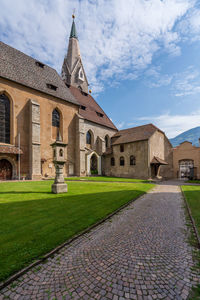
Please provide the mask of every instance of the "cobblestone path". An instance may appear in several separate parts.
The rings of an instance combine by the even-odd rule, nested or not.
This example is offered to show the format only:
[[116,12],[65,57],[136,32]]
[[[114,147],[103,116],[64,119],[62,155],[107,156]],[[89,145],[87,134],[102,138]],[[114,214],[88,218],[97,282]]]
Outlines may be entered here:
[[64,248],[52,258],[30,271],[5,289],[0,292],[0,299],[58,299],[111,299],[115,300],[128,299],[187,299],[191,286],[199,283],[199,278],[191,268],[194,264],[192,260],[192,250],[187,242],[187,238],[183,202],[179,187],[170,185],[159,185],[149,193],[136,201],[106,222],[91,231]]

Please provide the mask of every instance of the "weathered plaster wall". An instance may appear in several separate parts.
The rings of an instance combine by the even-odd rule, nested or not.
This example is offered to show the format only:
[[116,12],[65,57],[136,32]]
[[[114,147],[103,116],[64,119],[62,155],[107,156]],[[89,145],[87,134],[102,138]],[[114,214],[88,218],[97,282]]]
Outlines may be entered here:
[[154,156],[158,157],[164,160],[164,134],[158,131],[157,131],[150,137],[149,142],[149,156],[150,162],[151,162]]
[[[104,165],[103,172],[108,176],[126,177],[135,178],[144,178],[144,179],[148,178],[148,142],[147,140],[145,141],[141,141],[130,143],[124,144],[124,152],[120,152],[120,145],[114,145],[113,148],[113,153],[105,156],[104,159]],[[130,155],[134,155],[136,159],[136,165],[130,165]],[[120,157],[123,156],[125,160],[125,164],[124,166],[120,166]],[[110,159],[111,161],[111,157],[115,157],[115,166],[111,166]]]
[[197,178],[200,179],[200,148],[192,145],[190,142],[184,142],[181,144],[173,149],[173,163],[174,177],[177,178],[178,178],[179,174],[179,161],[187,159],[195,161],[194,162],[194,167],[198,168],[197,169]]
[[169,179],[174,177],[173,168],[173,149],[171,144],[168,139],[164,135],[164,159],[168,164],[168,165],[160,167],[160,175],[161,175],[163,179]]
[[166,163],[167,161],[168,165],[161,165],[160,168],[159,175],[164,178],[168,179],[173,177],[173,160],[172,147],[169,141],[163,133],[159,131],[157,131],[150,137],[149,142],[149,146],[150,144],[149,151],[149,160],[151,164],[151,162],[154,156],[163,159]]

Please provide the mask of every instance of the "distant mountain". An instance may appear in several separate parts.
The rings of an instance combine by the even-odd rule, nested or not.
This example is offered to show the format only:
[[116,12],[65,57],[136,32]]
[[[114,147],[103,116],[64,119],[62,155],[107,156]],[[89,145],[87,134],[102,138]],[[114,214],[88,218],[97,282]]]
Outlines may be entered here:
[[193,145],[198,146],[199,146],[200,130],[200,126],[198,127],[196,127],[182,133],[174,138],[170,139],[170,141],[174,148],[175,147],[179,145],[179,144],[185,141],[193,142],[192,143]]

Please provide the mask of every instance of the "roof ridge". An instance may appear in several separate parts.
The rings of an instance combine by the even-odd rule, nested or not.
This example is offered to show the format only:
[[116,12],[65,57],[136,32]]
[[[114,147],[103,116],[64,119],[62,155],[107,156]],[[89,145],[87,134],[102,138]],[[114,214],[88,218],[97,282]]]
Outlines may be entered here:
[[155,124],[149,123],[147,124],[137,126],[124,129],[120,130],[119,131],[119,132],[131,130],[137,128],[143,127],[151,125],[152,126],[157,130],[161,130],[154,125]]
[[[50,66],[44,63],[44,68],[40,69],[40,68],[36,66],[35,62],[39,61],[43,64],[40,60],[29,55],[1,41],[0,42],[0,48],[2,52],[0,63],[0,76],[9,80],[38,91],[48,95],[50,95],[62,100],[78,105],[77,101],[65,84],[57,70]],[[48,83],[56,86],[59,88],[56,92],[47,88]]]

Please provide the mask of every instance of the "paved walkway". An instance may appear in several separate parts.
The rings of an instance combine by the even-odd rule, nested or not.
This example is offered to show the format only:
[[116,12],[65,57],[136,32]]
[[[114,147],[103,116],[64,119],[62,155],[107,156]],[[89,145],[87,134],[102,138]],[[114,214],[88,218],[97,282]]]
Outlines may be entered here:
[[1,291],[0,298],[5,299],[55,299],[111,299],[115,300],[128,299],[187,299],[192,285],[199,283],[199,278],[191,268],[194,264],[192,260],[192,250],[187,242],[187,238],[183,202],[179,187],[175,185],[162,185],[158,186],[152,191],[135,202],[108,221],[104,223],[64,248],[52,258],[48,259],[46,263],[42,264],[30,271],[8,287]]

